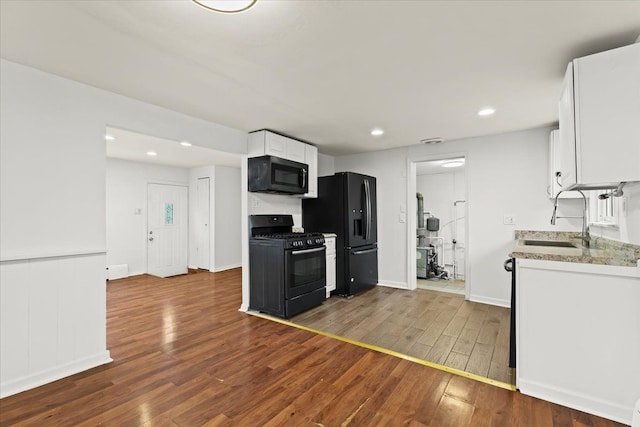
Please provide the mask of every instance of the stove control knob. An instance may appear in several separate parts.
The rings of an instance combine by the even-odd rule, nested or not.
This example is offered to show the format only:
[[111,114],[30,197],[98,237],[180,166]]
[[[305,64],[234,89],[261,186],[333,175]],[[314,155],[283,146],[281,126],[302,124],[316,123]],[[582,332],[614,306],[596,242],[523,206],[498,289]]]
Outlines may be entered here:
[[307,242],[307,244],[312,245],[313,243],[314,242],[310,239],[308,239]]

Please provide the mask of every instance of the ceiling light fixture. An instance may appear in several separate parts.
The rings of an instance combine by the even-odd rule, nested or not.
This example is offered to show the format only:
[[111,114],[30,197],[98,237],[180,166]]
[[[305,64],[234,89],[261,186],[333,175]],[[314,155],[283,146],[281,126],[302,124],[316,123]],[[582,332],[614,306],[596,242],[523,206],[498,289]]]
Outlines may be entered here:
[[379,128],[375,128],[371,130],[371,135],[374,136],[380,136],[384,134],[384,130],[383,130]]
[[191,143],[186,141],[182,141],[181,143],[180,141],[180,145],[186,147],[191,147],[192,145]]
[[196,4],[209,10],[221,13],[236,13],[244,11],[250,8],[255,4],[257,0],[191,0]]
[[157,153],[153,151],[149,151],[145,153],[149,156],[157,156]]
[[108,141],[112,141],[116,139],[116,137],[113,137],[115,136],[109,134],[105,134],[104,139]]
[[447,161],[441,164],[442,167],[448,168],[459,167],[464,165],[465,163],[464,159],[454,159],[456,160]]
[[488,107],[480,110],[479,110],[477,114],[482,117],[487,116],[493,115],[495,113],[495,109],[490,107]]
[[444,138],[440,137],[435,137],[433,138],[429,138],[420,140],[421,143],[426,144],[435,144],[444,142]]

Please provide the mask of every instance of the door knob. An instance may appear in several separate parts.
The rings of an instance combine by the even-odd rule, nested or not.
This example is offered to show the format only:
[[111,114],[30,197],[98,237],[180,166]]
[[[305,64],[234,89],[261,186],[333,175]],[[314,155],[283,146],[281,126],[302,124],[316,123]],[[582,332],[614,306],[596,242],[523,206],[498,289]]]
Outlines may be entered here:
[[152,237],[151,237],[147,240],[152,241],[155,239]]

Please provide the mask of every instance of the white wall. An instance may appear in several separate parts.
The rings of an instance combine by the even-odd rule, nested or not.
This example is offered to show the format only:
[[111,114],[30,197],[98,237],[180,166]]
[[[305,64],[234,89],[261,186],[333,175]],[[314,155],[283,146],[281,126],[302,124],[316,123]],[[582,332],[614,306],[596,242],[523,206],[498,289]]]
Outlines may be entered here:
[[[108,158],[107,162],[106,177],[106,224],[107,246],[107,265],[128,264],[129,275],[142,274],[147,272],[147,183],[155,183],[188,185],[188,169]],[[138,208],[140,213],[135,213]]]
[[[407,176],[409,160],[426,160],[431,157],[444,156],[448,153],[464,154],[466,158],[468,221],[468,274],[466,278],[471,300],[508,306],[510,295],[510,277],[501,267],[512,248],[515,229],[561,230],[580,230],[580,220],[559,220],[556,228],[549,224],[553,205],[546,195],[547,177],[548,139],[550,127],[447,142],[435,146],[419,145],[396,149],[335,158],[335,170],[347,170],[377,176],[378,186],[379,283],[408,287],[407,266],[408,226],[412,221],[400,222],[401,210],[406,207],[408,213],[413,211],[409,208],[416,205],[414,200],[407,200]],[[581,202],[577,200],[561,201],[559,212],[565,215],[576,215],[580,213]],[[503,225],[503,214],[515,215],[516,226]]]
[[[174,140],[187,140],[196,145],[241,154],[246,152],[246,133],[101,90],[1,59],[0,64],[0,230],[0,271],[2,284],[1,341],[0,395],[7,396],[109,361],[109,353],[106,347],[106,309],[105,286],[106,246],[106,163],[104,133],[107,125]],[[71,278],[73,283],[55,278]],[[50,304],[55,294],[58,303]],[[47,355],[46,360],[36,355]]]
[[322,154],[318,153],[318,176],[329,176],[335,174],[335,157],[327,155]]
[[215,228],[215,248],[214,271],[220,271],[241,266],[242,254],[241,227],[247,224],[241,215],[241,198],[240,169],[231,167],[215,166],[215,216],[214,220]]

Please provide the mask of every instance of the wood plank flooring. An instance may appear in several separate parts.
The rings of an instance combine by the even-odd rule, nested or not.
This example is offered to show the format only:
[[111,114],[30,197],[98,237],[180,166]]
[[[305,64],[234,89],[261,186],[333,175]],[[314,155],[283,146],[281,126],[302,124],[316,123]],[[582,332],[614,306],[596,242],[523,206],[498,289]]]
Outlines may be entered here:
[[430,280],[422,279],[418,278],[416,284],[418,289],[423,289],[439,291],[453,293],[461,295],[465,295],[465,281],[460,279],[450,280]]
[[306,331],[238,312],[241,298],[240,269],[219,273],[200,273],[165,279],[140,276],[108,282],[107,291],[108,319],[108,347],[115,362],[0,400],[0,425],[7,426],[379,426],[588,426],[611,427],[619,424],[556,405]]
[[514,370],[508,367],[510,321],[510,309],[465,301],[462,295],[419,289],[412,291],[383,287],[375,287],[350,299],[332,297],[322,305],[290,319],[293,323],[386,349],[473,374],[515,385]]

